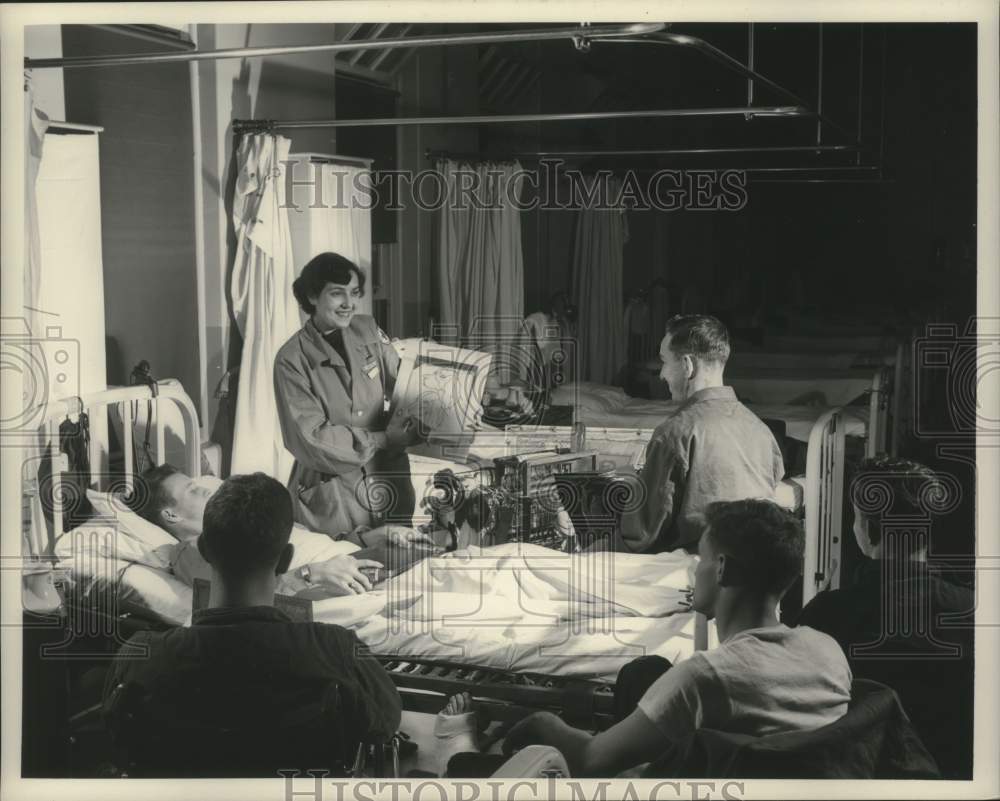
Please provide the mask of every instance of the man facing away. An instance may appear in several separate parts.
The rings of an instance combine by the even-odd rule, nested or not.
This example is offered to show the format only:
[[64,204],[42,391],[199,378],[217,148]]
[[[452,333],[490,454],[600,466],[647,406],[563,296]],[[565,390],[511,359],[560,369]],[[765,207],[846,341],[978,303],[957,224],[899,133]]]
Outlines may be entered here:
[[295,622],[273,605],[277,579],[291,561],[292,502],[285,486],[262,473],[229,477],[207,502],[198,547],[211,569],[211,591],[208,607],[194,612],[192,626],[137,633],[121,648],[109,673],[105,699],[108,703],[119,685],[134,685],[159,698],[161,709],[180,708],[197,688],[217,688],[224,708],[227,698],[237,699],[231,705],[232,718],[246,718],[248,703],[263,705],[273,700],[245,690],[267,686],[269,694],[292,693],[304,687],[336,687],[346,738],[388,740],[398,728],[401,716],[401,700],[389,676],[376,660],[362,656],[362,644],[352,632],[334,624]]
[[946,533],[931,525],[933,513],[947,501],[948,489],[930,468],[903,458],[881,456],[862,460],[852,486],[855,538],[866,559],[846,586],[817,594],[801,612],[798,623],[826,632],[842,646],[855,676],[880,682],[894,688],[920,737],[937,762],[944,778],[967,779],[972,778],[974,686],[973,632],[971,614],[975,606],[975,590],[948,581],[927,559],[932,545],[938,557],[949,557]]
[[647,447],[641,477],[647,495],[640,508],[622,514],[620,545],[630,552],[658,552],[682,547],[696,549],[703,525],[702,513],[710,502],[751,498],[771,498],[785,471],[779,446],[769,428],[736,398],[733,388],[724,385],[724,367],[731,351],[726,327],[716,318],[702,314],[672,317],[661,345],[661,378],[668,383],[672,399],[682,402],[656,429]]

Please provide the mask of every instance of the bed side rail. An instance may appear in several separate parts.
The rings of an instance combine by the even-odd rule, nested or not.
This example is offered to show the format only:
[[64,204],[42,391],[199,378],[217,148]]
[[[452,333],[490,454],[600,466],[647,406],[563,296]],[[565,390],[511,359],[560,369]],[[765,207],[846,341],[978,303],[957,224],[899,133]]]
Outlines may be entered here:
[[814,424],[811,430],[808,444],[805,497],[805,548],[802,604],[806,604],[822,587],[836,588],[839,584],[842,527],[843,493],[845,469],[845,436],[841,418],[842,409],[838,407],[824,413]]

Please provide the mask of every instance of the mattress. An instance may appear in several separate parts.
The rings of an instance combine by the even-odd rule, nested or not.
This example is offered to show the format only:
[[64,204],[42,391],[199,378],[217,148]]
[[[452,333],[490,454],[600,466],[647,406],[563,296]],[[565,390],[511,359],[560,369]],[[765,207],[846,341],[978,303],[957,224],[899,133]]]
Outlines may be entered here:
[[[572,404],[576,409],[576,420],[589,428],[654,429],[677,408],[678,402],[667,400],[650,400],[628,397],[622,389],[578,382],[560,388],[553,393],[553,402]],[[763,419],[782,420],[785,424],[787,437],[807,443],[813,423],[828,409],[829,405],[802,405],[783,403],[748,403],[748,407]],[[843,409],[842,418],[846,426],[846,436],[865,437],[868,415],[868,407],[851,407]],[[870,373],[865,387],[870,389],[871,377]]]

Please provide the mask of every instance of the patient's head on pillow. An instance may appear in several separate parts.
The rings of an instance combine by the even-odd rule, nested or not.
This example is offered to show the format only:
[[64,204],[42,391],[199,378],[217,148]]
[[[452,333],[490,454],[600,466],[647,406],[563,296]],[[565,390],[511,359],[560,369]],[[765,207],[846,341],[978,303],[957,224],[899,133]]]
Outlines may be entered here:
[[722,501],[709,504],[705,511],[706,527],[699,543],[699,562],[696,572],[693,607],[710,618],[718,614],[722,605],[740,605],[757,600],[774,607],[801,572],[804,552],[804,535],[801,523],[797,518],[770,500],[748,499],[736,501]]
[[293,523],[292,501],[289,493],[281,483],[263,473],[231,476],[222,484],[205,506],[203,530],[198,542],[199,550],[216,572],[224,578],[245,579],[263,574],[276,575],[287,570],[293,550],[289,541]]
[[196,537],[201,533],[203,517],[207,502],[223,483],[215,476],[190,477],[166,463],[150,469],[137,478],[133,506],[134,510],[145,519],[166,530],[183,542]]

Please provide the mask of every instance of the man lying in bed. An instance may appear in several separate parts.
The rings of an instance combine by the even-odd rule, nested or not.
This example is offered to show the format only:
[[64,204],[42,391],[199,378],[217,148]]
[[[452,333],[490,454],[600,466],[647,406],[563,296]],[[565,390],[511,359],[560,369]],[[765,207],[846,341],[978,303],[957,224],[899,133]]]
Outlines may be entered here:
[[[385,526],[371,530],[359,529],[343,534],[338,541],[295,525],[290,539],[294,552],[289,568],[278,577],[278,593],[314,598],[363,593],[372,589],[372,578],[381,579],[389,572],[394,573],[433,553],[433,541],[422,533],[398,526]],[[212,475],[194,479],[164,463],[139,476],[137,512],[145,519],[164,529],[178,540],[178,545],[171,558],[171,571],[189,586],[197,578],[211,580],[211,569],[197,547],[206,505],[223,482]]]

